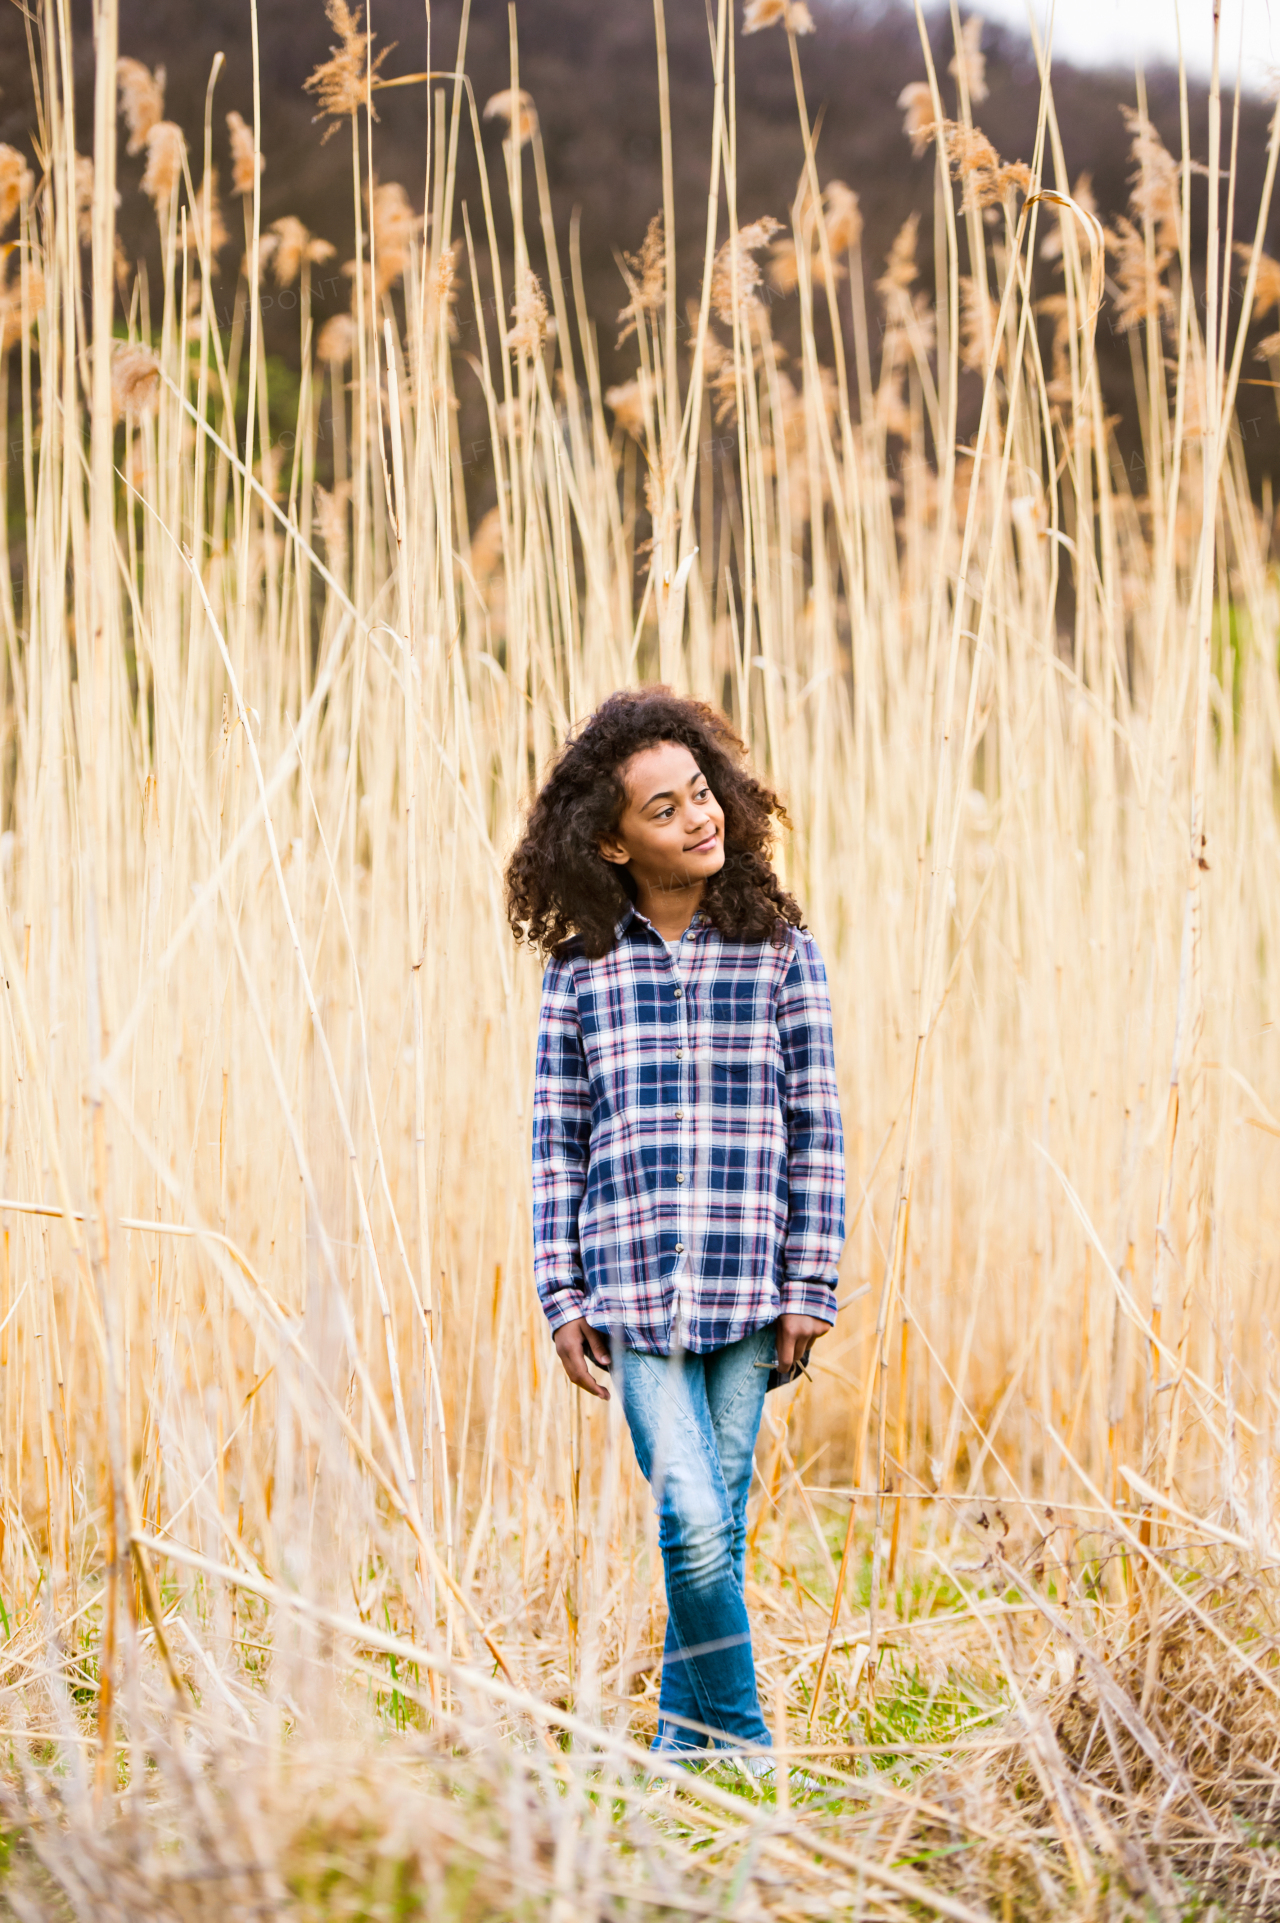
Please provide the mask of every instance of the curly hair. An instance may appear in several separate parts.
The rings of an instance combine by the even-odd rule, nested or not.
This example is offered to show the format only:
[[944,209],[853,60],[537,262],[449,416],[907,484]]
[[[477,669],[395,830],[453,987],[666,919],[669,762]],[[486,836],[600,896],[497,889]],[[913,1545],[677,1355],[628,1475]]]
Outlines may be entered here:
[[700,906],[723,936],[744,942],[782,944],[786,926],[804,927],[801,908],[782,887],[768,859],[776,824],[790,827],[782,800],[746,766],[744,745],[726,718],[704,703],[678,696],[665,686],[615,692],[568,738],[535,800],[506,872],[506,907],[513,935],[546,953],[561,953],[572,939],[589,958],[602,957],[616,944],[616,925],[635,892],[629,875],[599,853],[600,842],[617,830],[627,799],[622,770],[635,753],[664,742],[688,747],[724,813],[725,864],[708,881]]

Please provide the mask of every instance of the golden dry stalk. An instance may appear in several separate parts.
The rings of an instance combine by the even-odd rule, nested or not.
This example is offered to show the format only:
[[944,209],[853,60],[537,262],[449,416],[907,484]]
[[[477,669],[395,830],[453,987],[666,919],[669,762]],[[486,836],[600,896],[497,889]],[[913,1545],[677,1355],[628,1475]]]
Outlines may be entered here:
[[971,104],[978,105],[988,98],[985,57],[981,50],[982,17],[975,13],[970,15],[961,30],[956,53],[949,64],[949,72],[967,91]]
[[1055,323],[1051,343],[1051,376],[1046,385],[1046,393],[1049,400],[1058,406],[1064,406],[1072,400],[1069,354],[1070,324],[1070,303],[1064,293],[1056,293],[1044,297],[1036,303],[1036,311]]
[[[1045,235],[1040,248],[1041,259],[1049,261],[1061,259],[1063,252],[1063,235],[1064,225],[1076,217],[1069,210],[1049,208],[1045,210],[1056,214]],[[1096,215],[1097,207],[1092,188],[1092,175],[1087,171],[1079,173],[1072,191],[1072,197],[1085,212]]]
[[77,153],[75,163],[75,196],[77,235],[82,245],[88,245],[92,238],[94,171],[92,157]]
[[351,282],[350,307],[354,327],[362,302],[366,317],[376,319],[377,309],[381,291],[375,280],[374,273],[369,261],[352,259],[343,263],[341,273]]
[[209,173],[202,182],[189,216],[188,244],[193,249],[203,253],[212,265],[216,264],[216,257],[229,243],[230,238],[224,219],[219,192],[219,176],[216,168],[211,168]]
[[960,339],[959,348],[961,365],[968,370],[981,373],[986,369],[996,337],[996,324],[999,306],[989,293],[984,294],[976,276],[962,276],[960,280]]

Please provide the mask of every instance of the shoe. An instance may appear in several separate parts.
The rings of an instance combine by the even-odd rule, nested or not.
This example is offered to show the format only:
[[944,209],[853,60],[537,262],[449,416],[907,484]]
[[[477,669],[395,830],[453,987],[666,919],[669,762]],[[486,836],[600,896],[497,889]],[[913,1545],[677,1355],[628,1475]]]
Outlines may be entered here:
[[[777,1786],[777,1764],[767,1753],[731,1754],[721,1759],[729,1761],[749,1779],[762,1789]],[[794,1793],[808,1794],[819,1793],[832,1794],[832,1787],[796,1765],[788,1770],[788,1787]]]

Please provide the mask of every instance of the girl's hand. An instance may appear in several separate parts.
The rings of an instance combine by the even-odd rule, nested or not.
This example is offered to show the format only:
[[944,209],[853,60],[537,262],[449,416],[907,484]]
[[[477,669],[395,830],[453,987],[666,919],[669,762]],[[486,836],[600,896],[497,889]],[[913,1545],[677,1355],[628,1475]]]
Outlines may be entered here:
[[799,1314],[782,1314],[776,1325],[776,1365],[779,1373],[785,1375],[795,1363],[805,1366],[813,1342],[829,1332],[829,1324],[813,1317]]
[[[597,1381],[588,1368],[588,1359],[601,1369],[608,1371],[612,1364],[607,1338],[589,1325],[585,1318],[578,1318],[559,1327],[553,1334],[554,1347],[566,1373],[575,1386],[604,1400],[610,1400],[610,1390]],[[798,1321],[805,1318],[791,1318]]]

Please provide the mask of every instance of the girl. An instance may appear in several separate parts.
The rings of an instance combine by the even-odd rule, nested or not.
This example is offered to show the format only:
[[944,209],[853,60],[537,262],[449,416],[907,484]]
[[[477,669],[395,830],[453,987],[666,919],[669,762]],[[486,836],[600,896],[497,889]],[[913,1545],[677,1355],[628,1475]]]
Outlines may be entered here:
[[685,1752],[728,1746],[761,1775],[770,1739],[758,1701],[744,1591],[745,1512],[765,1388],[802,1368],[811,1344],[833,1324],[844,1215],[843,1148],[825,973],[815,944],[767,860],[775,821],[787,824],[782,801],[745,766],[743,745],[725,719],[703,704],[655,687],[613,694],[568,741],[538,795],[506,876],[512,932],[547,953],[537,1050],[533,1130],[535,1279],[564,1370],[579,1389],[609,1399],[591,1366],[614,1375],[641,1468],[657,1498],[668,1608],[656,1750]]

